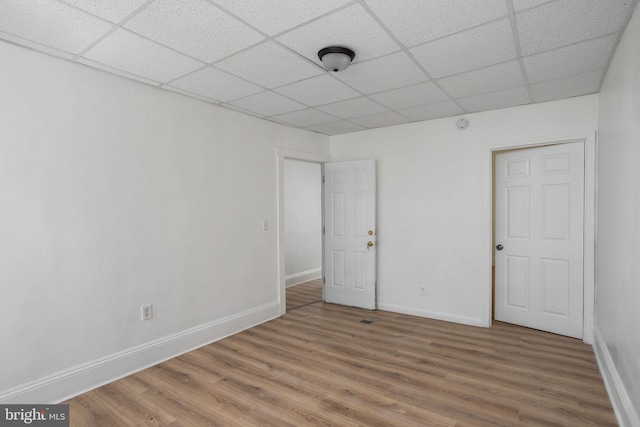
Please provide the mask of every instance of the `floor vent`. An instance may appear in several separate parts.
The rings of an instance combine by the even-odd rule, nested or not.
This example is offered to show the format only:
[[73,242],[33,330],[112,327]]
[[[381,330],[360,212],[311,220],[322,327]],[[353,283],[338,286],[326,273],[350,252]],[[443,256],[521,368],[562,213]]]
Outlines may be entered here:
[[361,323],[370,324],[374,323],[377,319],[378,318],[372,317],[367,317],[369,318],[365,318],[360,321]]

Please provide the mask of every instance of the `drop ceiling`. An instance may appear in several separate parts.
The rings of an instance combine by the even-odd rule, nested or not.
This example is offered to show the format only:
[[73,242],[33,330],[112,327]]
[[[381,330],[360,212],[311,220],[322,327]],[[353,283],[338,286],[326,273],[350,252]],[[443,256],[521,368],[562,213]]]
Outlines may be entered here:
[[[0,0],[0,38],[49,54],[275,122],[330,135],[366,129],[597,93],[620,37],[639,0],[239,0]],[[356,51],[356,59],[346,71],[331,74],[322,68],[316,52],[329,45],[343,45]]]

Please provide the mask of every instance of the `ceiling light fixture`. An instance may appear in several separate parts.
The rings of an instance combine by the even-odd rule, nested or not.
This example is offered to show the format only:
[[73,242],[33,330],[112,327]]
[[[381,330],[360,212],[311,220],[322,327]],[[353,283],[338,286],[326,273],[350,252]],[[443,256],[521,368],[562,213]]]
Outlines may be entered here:
[[337,72],[345,70],[350,64],[356,55],[353,50],[344,47],[336,46],[331,46],[322,49],[318,52],[318,56],[325,68],[329,71]]

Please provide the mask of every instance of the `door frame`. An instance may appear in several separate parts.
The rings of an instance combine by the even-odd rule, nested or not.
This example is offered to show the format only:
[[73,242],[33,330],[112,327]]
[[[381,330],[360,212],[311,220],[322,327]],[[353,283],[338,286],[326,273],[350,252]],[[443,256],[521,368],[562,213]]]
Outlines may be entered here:
[[492,303],[493,299],[492,278],[494,227],[493,222],[494,206],[494,167],[493,163],[494,153],[500,151],[560,144],[580,141],[584,143],[585,164],[584,169],[584,219],[583,252],[584,259],[583,268],[584,280],[583,313],[583,341],[592,345],[594,341],[595,301],[595,248],[596,224],[595,220],[596,206],[596,180],[597,176],[596,161],[596,131],[586,131],[581,133],[546,137],[536,139],[497,141],[490,143],[484,151],[483,204],[483,256],[485,268],[484,277],[485,299],[484,297],[483,323],[489,328],[492,323]]
[[[284,212],[284,159],[304,161],[314,163],[323,164],[331,161],[331,156],[304,152],[280,148],[276,148],[275,152],[276,156],[277,180],[277,252],[278,299],[280,310],[280,315],[286,314],[286,288],[285,255]],[[324,278],[324,258],[322,264],[322,274]],[[324,256],[324,238],[322,252]]]

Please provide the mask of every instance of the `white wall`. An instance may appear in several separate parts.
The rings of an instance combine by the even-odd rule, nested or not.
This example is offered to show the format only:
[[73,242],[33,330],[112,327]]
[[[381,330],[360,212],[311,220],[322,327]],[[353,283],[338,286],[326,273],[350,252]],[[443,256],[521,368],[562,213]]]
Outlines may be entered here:
[[[382,309],[478,325],[487,325],[490,321],[487,312],[490,290],[490,256],[486,257],[490,250],[491,217],[486,218],[487,207],[483,195],[491,194],[490,179],[486,183],[487,163],[491,161],[490,147],[509,145],[513,146],[562,139],[568,135],[593,134],[597,126],[598,96],[593,95],[564,100],[467,115],[471,125],[462,132],[455,127],[457,118],[448,118],[335,136],[331,138],[331,154],[334,161],[375,158],[378,166],[378,305]],[[419,296],[420,285],[427,286],[427,296]]]
[[609,384],[624,425],[640,426],[640,210],[640,12],[636,9],[613,58],[600,93],[600,107],[598,166],[599,179],[596,312],[596,346],[607,371]]
[[322,272],[322,214],[321,195],[322,185],[320,164],[286,159],[284,163],[284,204],[285,226],[285,261],[286,281],[288,286],[319,278]]
[[[0,41],[0,201],[0,343],[0,401],[54,401],[172,355],[278,315],[279,293],[276,254],[276,147],[327,155],[329,137],[285,127],[8,44]],[[154,320],[140,322],[140,305],[154,304]],[[270,231],[262,232],[263,219],[271,223]]]

